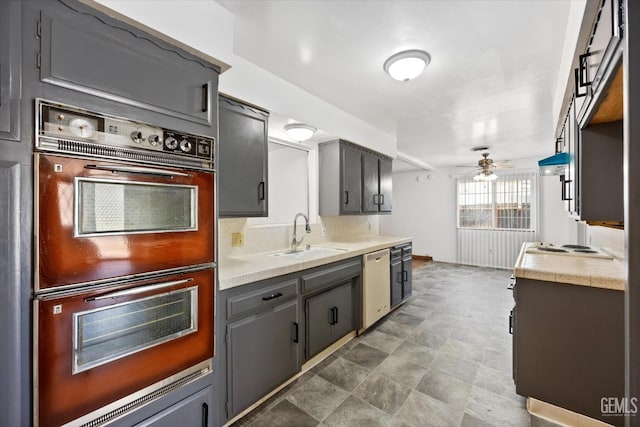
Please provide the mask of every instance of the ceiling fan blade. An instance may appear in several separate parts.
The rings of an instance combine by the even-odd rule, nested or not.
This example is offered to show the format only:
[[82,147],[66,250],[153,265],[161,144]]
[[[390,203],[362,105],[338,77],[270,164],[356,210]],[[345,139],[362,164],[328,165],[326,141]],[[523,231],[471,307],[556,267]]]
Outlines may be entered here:
[[494,167],[498,169],[513,169],[516,167],[512,164],[497,164],[499,165],[494,164]]
[[494,165],[499,164],[510,164],[513,162],[510,160],[497,160],[493,162]]

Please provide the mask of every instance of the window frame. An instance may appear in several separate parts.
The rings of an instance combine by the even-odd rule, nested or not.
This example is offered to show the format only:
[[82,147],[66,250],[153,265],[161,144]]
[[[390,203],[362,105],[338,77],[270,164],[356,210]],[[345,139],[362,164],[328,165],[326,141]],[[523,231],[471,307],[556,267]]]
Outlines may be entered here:
[[[475,230],[529,232],[536,232],[537,227],[538,205],[538,177],[537,173],[531,172],[529,173],[505,174],[499,175],[497,179],[493,181],[475,181],[470,177],[466,177],[458,178],[456,182],[456,229]],[[498,203],[499,195],[497,188],[499,183],[514,182],[516,187],[520,187],[525,180],[529,180],[530,192],[528,199],[529,203],[529,228],[517,228],[497,227],[500,219],[499,210],[499,206],[507,203]],[[461,225],[461,207],[466,205],[460,204],[460,184],[476,183],[482,183],[488,185],[488,191],[475,194],[486,194],[490,200],[491,220],[491,227],[471,226],[465,226]],[[508,194],[513,192],[502,192]]]

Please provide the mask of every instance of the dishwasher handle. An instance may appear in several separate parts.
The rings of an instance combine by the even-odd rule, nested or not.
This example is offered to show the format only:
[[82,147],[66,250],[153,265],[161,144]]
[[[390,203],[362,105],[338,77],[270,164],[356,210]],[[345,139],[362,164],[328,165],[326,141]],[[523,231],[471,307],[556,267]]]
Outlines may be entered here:
[[370,253],[365,255],[365,262],[379,262],[386,256],[388,257],[389,253],[389,249],[384,249],[382,250]]

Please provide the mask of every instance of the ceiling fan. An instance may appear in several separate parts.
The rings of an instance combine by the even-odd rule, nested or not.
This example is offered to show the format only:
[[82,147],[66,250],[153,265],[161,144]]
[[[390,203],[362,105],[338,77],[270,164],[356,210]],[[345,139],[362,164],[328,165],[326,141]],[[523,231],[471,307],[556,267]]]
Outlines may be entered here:
[[[490,153],[486,151],[481,154],[483,158],[477,161],[477,166],[460,166],[463,167],[476,167],[477,171],[473,178],[476,181],[492,181],[498,178],[494,171],[496,169],[510,169],[514,168],[510,160],[501,160],[495,161],[489,157]],[[471,151],[481,151],[486,150],[490,147],[473,147]]]

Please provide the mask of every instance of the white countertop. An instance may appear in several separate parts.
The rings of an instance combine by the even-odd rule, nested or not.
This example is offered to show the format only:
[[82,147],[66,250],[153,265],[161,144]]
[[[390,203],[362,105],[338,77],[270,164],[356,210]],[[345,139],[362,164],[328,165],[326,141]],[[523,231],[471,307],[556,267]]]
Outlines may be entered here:
[[585,257],[559,256],[552,253],[547,254],[537,253],[527,253],[525,250],[536,243],[528,242],[523,244],[514,269],[515,277],[594,287],[624,291],[626,278],[626,261],[618,259],[605,259]]
[[219,288],[223,290],[250,283],[286,274],[291,273],[361,255],[378,250],[410,242],[411,237],[376,236],[371,238],[346,242],[325,242],[312,246],[317,247],[331,248],[345,250],[336,254],[311,259],[301,260],[293,257],[273,256],[274,252],[254,254],[220,259],[218,264]]

